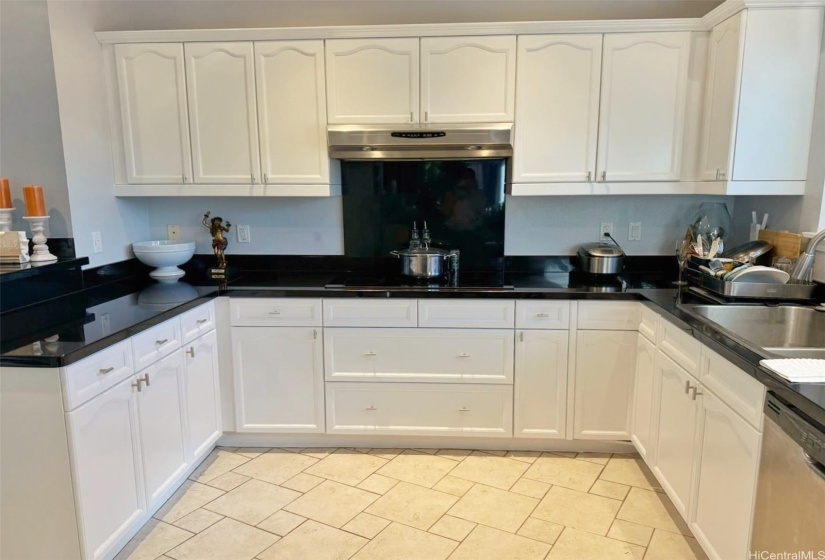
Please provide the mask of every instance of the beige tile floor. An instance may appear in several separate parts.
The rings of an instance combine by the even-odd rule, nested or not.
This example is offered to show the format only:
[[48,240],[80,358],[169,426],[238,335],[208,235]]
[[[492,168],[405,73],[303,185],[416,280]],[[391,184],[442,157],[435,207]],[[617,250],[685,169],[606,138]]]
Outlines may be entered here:
[[190,478],[123,550],[116,559],[233,560],[465,560],[694,560],[707,558],[643,462],[637,456],[617,454],[480,451],[438,449],[218,448],[198,467]]

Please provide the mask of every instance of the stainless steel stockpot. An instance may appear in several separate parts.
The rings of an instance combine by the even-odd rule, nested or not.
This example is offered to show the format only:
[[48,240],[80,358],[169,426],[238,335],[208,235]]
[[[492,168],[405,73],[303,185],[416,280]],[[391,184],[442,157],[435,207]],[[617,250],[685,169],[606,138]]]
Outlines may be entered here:
[[430,248],[428,249],[411,249],[400,251],[390,251],[390,253],[401,259],[402,275],[413,278],[435,278],[443,276],[449,269],[450,253],[440,249]]

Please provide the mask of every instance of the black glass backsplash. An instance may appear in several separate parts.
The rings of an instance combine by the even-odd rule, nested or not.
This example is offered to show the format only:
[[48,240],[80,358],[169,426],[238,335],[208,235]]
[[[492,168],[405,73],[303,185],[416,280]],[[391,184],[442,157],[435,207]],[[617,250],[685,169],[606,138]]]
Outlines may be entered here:
[[505,159],[473,160],[379,161],[345,161],[342,165],[342,180],[345,253],[347,257],[386,257],[391,250],[406,249],[409,243],[412,223],[416,221],[420,229],[426,220],[434,247],[460,250],[461,269],[488,269],[501,267],[504,254]]

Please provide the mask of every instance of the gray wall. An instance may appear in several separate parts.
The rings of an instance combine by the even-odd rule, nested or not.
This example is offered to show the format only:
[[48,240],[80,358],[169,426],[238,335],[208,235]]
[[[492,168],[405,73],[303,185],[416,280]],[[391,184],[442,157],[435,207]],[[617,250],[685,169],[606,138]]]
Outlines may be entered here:
[[0,176],[9,177],[15,208],[13,229],[29,230],[23,219],[22,186],[26,184],[42,184],[50,220],[50,237],[70,237],[72,232],[68,190],[61,133],[46,1],[0,1]]

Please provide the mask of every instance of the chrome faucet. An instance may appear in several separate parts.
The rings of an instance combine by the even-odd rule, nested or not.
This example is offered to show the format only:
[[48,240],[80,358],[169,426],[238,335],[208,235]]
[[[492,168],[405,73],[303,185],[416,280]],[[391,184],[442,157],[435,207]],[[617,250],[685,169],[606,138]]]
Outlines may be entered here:
[[814,262],[815,255],[818,244],[825,239],[825,230],[820,230],[813,238],[808,245],[806,250],[799,258],[791,274],[792,281],[809,281],[812,267]]

